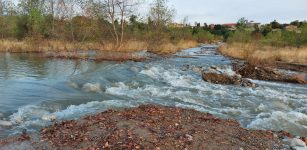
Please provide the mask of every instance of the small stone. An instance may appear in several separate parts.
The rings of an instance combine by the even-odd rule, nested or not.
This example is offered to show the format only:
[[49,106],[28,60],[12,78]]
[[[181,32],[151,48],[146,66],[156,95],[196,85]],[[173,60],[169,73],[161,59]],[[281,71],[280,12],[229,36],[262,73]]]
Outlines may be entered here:
[[136,67],[131,67],[130,70],[134,72],[139,72],[139,69]]
[[138,145],[134,148],[138,149],[142,148]]
[[274,133],[273,136],[275,138],[279,137],[278,136],[278,135]]
[[193,141],[193,136],[192,136],[188,134],[184,135],[188,138],[188,141],[191,141],[189,142]]
[[245,83],[242,84],[243,87],[247,87],[248,85]]
[[107,141],[104,146],[104,148],[108,148],[109,147],[109,143]]
[[192,70],[193,72],[201,74],[202,72],[202,70],[198,67],[193,67]]
[[214,66],[209,67],[216,70],[217,68],[217,66],[216,66],[212,65]]
[[251,87],[256,88],[256,84],[252,83]]

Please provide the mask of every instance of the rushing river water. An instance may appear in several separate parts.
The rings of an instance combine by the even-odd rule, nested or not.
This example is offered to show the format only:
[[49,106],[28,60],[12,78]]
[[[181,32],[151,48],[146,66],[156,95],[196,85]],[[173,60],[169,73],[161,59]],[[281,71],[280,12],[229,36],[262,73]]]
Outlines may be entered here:
[[296,135],[307,136],[307,85],[278,83],[274,82],[254,81],[260,86],[256,88],[249,88],[211,84],[203,81],[200,74],[191,69],[187,69],[187,65],[202,66],[204,69],[213,65],[222,67],[230,71],[230,60],[215,53],[214,47],[195,48],[184,51],[171,58],[160,58],[144,62],[127,62],[123,63],[111,62],[100,62],[51,59],[46,59],[24,54],[0,54],[0,120],[5,120],[13,123],[13,127],[6,127],[0,126],[0,138],[18,133],[25,129],[29,131],[36,131],[44,126],[52,124],[53,119],[59,120],[76,119],[96,112],[100,112],[111,108],[118,109],[133,107],[143,104],[156,104],[194,109],[204,112],[208,112],[223,118],[233,118],[239,121],[243,127],[258,129],[286,130]]

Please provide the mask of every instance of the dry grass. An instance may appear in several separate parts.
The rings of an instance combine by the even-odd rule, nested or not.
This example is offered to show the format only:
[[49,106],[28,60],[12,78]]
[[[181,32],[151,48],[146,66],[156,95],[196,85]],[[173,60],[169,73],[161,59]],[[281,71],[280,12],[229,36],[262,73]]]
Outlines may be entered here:
[[[106,42],[102,43],[96,42],[91,42],[75,43],[62,41],[50,40],[45,40],[37,42],[34,40],[29,39],[24,41],[10,40],[0,40],[0,52],[23,52],[25,53],[34,52],[61,51],[65,51],[88,50],[92,50],[111,51],[115,51],[113,44],[112,42]],[[157,44],[155,48],[152,52],[160,53],[165,54],[173,53],[179,50],[195,47],[198,43],[194,41],[181,41],[175,44],[169,42],[165,42],[162,44]],[[148,42],[131,40],[123,43],[122,47],[117,51],[124,52],[132,52],[144,50],[148,50],[149,46]]]
[[[187,41],[182,40],[177,43],[176,44],[168,42],[163,42],[162,44],[156,45],[155,46],[151,51],[155,53],[162,54],[172,54],[180,50],[196,47],[199,44],[195,41],[191,41],[189,40]],[[150,47],[149,49],[151,49]]]
[[229,44],[221,46],[218,50],[223,54],[234,58],[243,59],[247,60],[252,63],[275,63],[275,61],[280,61],[290,63],[296,63],[307,64],[307,47],[298,48],[290,47],[284,47],[282,48],[278,47],[266,46],[258,45],[254,43],[245,44],[239,43],[232,43],[234,44]]

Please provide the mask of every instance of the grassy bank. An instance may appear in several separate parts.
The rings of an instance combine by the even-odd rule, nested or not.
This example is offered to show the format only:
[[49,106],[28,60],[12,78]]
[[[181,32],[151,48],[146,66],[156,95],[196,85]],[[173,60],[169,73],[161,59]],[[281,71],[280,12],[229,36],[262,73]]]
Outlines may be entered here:
[[231,57],[239,59],[244,59],[250,62],[255,63],[275,63],[276,61],[280,61],[290,63],[294,63],[307,64],[307,47],[299,47],[301,48],[293,47],[281,47],[265,46],[260,44],[252,43],[233,43],[229,44],[226,44],[220,47],[219,50],[222,54]]
[[[26,40],[21,41],[13,40],[0,40],[0,52],[28,53],[35,52],[43,52],[58,51],[63,52],[67,51],[88,50],[110,51],[114,51],[115,49],[112,42],[70,42],[51,40],[45,40],[37,42],[35,40],[31,40]],[[179,50],[185,49],[197,46],[197,42],[190,40],[182,40],[176,43],[164,42],[159,44],[155,44],[149,43],[145,41],[134,40],[130,40],[123,43],[122,47],[116,51],[125,52],[134,52],[144,50],[148,50],[155,53],[162,54],[168,54],[173,53]]]

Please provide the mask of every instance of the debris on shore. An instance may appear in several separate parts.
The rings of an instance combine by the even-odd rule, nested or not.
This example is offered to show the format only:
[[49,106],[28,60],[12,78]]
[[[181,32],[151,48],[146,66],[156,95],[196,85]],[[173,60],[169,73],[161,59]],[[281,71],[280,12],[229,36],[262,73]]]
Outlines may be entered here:
[[22,145],[30,149],[40,149],[44,148],[63,149],[157,149],[215,149],[219,148],[246,149],[290,149],[289,145],[285,144],[284,139],[289,139],[290,144],[297,146],[304,146],[301,139],[294,139],[292,135],[283,131],[278,132],[274,131],[254,130],[243,129],[237,121],[230,119],[220,119],[210,114],[188,109],[150,105],[143,105],[136,108],[127,109],[120,111],[110,110],[83,118],[78,120],[71,120],[58,123],[42,129],[36,138],[30,138],[24,134],[17,138],[11,138],[0,141],[0,149],[5,149],[14,148],[14,146]]

